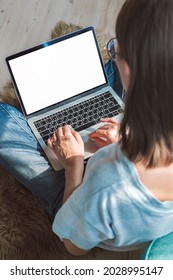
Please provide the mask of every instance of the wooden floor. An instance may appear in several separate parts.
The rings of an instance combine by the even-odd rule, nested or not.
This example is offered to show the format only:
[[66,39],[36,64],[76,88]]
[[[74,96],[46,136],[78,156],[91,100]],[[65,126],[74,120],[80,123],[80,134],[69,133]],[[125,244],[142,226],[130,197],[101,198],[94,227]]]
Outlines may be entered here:
[[114,35],[114,30],[117,14],[125,0],[43,0],[0,0],[0,89],[9,80],[9,76],[5,61],[6,56],[43,42],[50,39],[50,35],[51,31],[58,21],[62,20],[83,26],[92,25],[96,28],[111,36]]

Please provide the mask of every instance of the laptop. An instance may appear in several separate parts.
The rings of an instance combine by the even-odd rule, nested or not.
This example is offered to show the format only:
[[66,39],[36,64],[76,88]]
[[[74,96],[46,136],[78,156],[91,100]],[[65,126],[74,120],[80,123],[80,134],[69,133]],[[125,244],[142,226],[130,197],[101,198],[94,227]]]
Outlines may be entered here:
[[95,32],[93,27],[90,26],[65,35],[15,54],[8,56],[6,60],[22,110],[30,127],[41,146],[54,169],[57,171],[63,169],[53,151],[47,145],[48,138],[56,131],[57,127],[61,126],[65,124],[69,124],[80,133],[85,145],[85,160],[98,150],[98,146],[87,136],[101,125],[100,118],[113,117],[119,120],[122,116],[123,102],[109,85],[101,57]]

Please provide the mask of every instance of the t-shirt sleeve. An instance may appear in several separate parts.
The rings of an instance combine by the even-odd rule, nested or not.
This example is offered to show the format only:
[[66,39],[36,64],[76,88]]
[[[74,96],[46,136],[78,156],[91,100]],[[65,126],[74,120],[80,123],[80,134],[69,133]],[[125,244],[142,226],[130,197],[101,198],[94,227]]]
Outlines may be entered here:
[[103,171],[101,167],[97,165],[97,161],[91,161],[87,169],[82,185],[78,187],[68,199],[57,213],[53,225],[53,230],[61,239],[66,238],[68,239],[78,247],[85,250],[89,250],[105,240],[114,238],[115,237],[111,227],[111,219],[109,209],[109,197],[105,191],[106,186],[106,182],[102,180],[103,190],[100,186],[100,174],[103,174]]

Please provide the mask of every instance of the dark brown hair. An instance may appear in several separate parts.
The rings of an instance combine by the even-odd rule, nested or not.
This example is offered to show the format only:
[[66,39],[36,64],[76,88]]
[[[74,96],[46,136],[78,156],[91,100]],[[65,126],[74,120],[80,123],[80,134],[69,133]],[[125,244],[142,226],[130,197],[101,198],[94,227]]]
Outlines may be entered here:
[[123,6],[117,19],[116,32],[118,42],[120,50],[121,58],[126,60],[129,65],[131,71],[130,82],[125,101],[125,111],[120,130],[122,137],[121,142],[122,148],[130,160],[136,162],[142,160],[146,166],[151,167],[157,166],[161,161],[163,165],[173,162],[173,0],[127,0]]

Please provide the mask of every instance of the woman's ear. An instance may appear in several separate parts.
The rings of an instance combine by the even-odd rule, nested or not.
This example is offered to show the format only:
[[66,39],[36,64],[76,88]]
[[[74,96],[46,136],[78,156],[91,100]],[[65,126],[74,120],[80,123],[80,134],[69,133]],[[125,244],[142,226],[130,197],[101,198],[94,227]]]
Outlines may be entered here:
[[130,68],[126,60],[122,59],[120,59],[118,60],[117,58],[117,66],[120,73],[121,79],[123,86],[123,87],[125,90],[126,92],[129,86],[130,76]]
[[126,92],[129,86],[130,78],[130,74],[131,74],[129,65],[126,60],[122,60],[122,65],[124,76],[124,88]]

